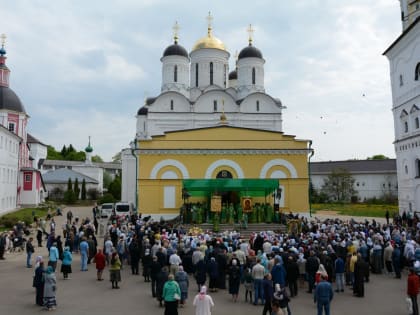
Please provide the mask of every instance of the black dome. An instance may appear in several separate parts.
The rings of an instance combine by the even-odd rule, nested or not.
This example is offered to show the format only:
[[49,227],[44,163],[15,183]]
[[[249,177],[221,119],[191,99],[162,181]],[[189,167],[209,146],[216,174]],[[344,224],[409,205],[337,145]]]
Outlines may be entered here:
[[237,71],[235,70],[229,73],[229,80],[236,80],[237,78]]
[[180,45],[179,45],[176,43],[174,43],[166,48],[163,54],[163,57],[175,55],[182,56],[188,58],[188,53],[185,48]]
[[26,113],[25,109],[23,105],[18,97],[15,93],[14,91],[9,88],[4,86],[0,86],[0,110],[9,110],[24,113]]
[[250,45],[241,50],[241,51],[239,54],[238,59],[246,58],[251,57],[260,58],[262,59],[263,57],[261,51],[255,47],[251,45]]
[[147,115],[148,113],[148,108],[144,106],[142,107],[138,110],[137,115]]

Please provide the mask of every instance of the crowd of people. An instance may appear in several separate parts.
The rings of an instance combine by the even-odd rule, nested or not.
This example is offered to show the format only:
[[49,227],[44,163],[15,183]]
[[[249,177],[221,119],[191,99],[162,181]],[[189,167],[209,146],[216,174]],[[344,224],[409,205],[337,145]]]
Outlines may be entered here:
[[[103,272],[107,267],[112,288],[120,289],[121,269],[127,266],[133,275],[139,275],[140,271],[146,283],[150,283],[151,294],[165,310],[165,315],[178,314],[178,308],[187,304],[190,282],[195,282],[197,294],[192,300],[198,315],[210,314],[214,301],[208,293],[226,289],[234,304],[239,301],[239,291],[243,292],[245,302],[263,306],[262,313],[292,315],[293,299],[304,290],[312,295],[319,314],[329,314],[331,299],[336,295],[350,289],[355,297],[363,298],[365,294],[365,283],[370,281],[370,273],[384,273],[400,279],[403,268],[410,268],[413,274],[407,294],[414,314],[418,314],[417,299],[419,287],[417,274],[420,270],[420,222],[416,216],[411,218],[395,217],[392,223],[380,224],[374,220],[361,222],[330,219],[322,221],[296,217],[290,214],[290,219],[298,219],[299,226],[288,234],[274,231],[262,231],[245,238],[235,231],[215,234],[197,229],[187,231],[181,226],[145,219],[134,215],[130,218],[111,217],[107,227],[103,245],[99,246],[96,235],[97,227],[94,210],[94,219],[86,218],[80,221],[68,211],[66,224],[62,226],[64,244],[56,230],[55,223],[50,224],[49,234],[42,230],[42,235],[47,234],[48,262],[46,267],[42,257],[37,256],[34,275],[34,286],[36,290],[36,303],[50,309],[55,309],[56,274],[57,262],[61,261],[61,272],[66,280],[72,272],[72,254],[80,254],[80,271],[87,271],[87,265],[93,262],[96,268],[98,281],[103,281]],[[32,267],[30,256],[34,251],[27,247],[27,267]],[[40,240],[37,246],[44,246]]]

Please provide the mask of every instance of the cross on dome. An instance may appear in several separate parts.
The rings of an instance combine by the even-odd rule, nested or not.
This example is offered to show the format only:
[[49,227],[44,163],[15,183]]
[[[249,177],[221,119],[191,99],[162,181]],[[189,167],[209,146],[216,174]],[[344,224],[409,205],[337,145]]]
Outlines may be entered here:
[[7,36],[5,34],[1,34],[0,36],[1,42],[0,55],[2,56],[6,54],[6,52],[5,48],[4,48]]
[[247,31],[249,36],[248,41],[249,41],[249,45],[252,45],[253,39],[253,34],[255,30],[253,29],[251,24],[249,24],[249,28],[248,26]]
[[212,28],[213,15],[212,17],[210,10],[207,17],[206,17],[208,24],[208,34],[210,37]]
[[179,33],[180,27],[177,21],[176,21],[172,29],[173,29],[173,30],[174,41],[177,45],[179,37]]

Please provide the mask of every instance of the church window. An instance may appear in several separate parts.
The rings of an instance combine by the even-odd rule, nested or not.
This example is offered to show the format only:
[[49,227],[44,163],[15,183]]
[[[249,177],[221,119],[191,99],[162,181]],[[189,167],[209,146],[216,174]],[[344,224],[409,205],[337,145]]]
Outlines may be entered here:
[[260,110],[260,104],[258,100],[256,102],[256,111],[259,112]]
[[252,68],[252,84],[255,85],[256,79],[256,77],[255,68]]
[[176,64],[174,67],[174,82],[177,82],[178,76],[178,68]]
[[210,85],[214,84],[213,83],[213,62],[210,62]]
[[170,102],[170,110],[173,111],[174,109],[174,102],[172,99]]
[[9,123],[8,128],[8,129],[10,132],[14,132],[15,130],[15,124],[13,123]]
[[223,78],[224,82],[224,86],[226,89],[226,84],[227,70],[227,65],[224,65],[224,77]]
[[399,83],[400,87],[403,86],[404,82],[403,84],[403,78],[402,74],[400,74],[399,79]]
[[406,120],[404,123],[404,132],[406,132],[407,134],[408,130],[408,123]]
[[214,109],[213,107],[214,112],[217,112],[218,108],[217,110],[217,100],[215,100],[213,101],[213,105]]
[[416,159],[415,162],[416,178],[419,178],[420,176],[420,160],[418,159]]
[[408,174],[408,167],[409,166],[405,165],[405,173]]
[[199,67],[198,62],[195,66],[195,86],[198,87],[198,83],[199,71]]
[[419,80],[420,72],[420,63],[418,63],[415,69],[415,80],[417,81]]

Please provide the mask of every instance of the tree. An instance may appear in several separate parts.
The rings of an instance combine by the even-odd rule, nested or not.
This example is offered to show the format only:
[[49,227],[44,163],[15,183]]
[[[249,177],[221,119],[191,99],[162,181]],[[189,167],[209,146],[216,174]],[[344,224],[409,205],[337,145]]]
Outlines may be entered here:
[[329,199],[334,201],[343,202],[348,202],[355,196],[357,192],[354,188],[354,184],[355,180],[351,175],[346,169],[338,168],[340,169],[334,169],[324,182],[324,184],[322,188],[322,192],[328,195]]
[[46,158],[50,160],[61,160],[63,159],[63,155],[62,157],[61,152],[57,152],[53,146],[48,145],[47,148],[47,156]]
[[68,151],[66,147],[66,146],[65,144],[62,148],[61,153],[61,155],[64,159],[66,155],[67,155]]
[[117,153],[112,157],[112,162],[115,163],[121,163],[121,151]]
[[86,182],[84,178],[83,177],[81,192],[81,198],[82,200],[86,200]]
[[73,190],[72,185],[72,183],[71,178],[68,178],[67,189],[67,191],[72,191]]
[[103,187],[107,189],[109,188],[109,186],[113,180],[111,175],[106,171],[104,171],[103,176]]
[[97,162],[102,163],[104,162],[102,158],[98,155],[95,155],[91,157],[92,162]]
[[390,158],[382,154],[378,154],[376,155],[371,156],[373,157],[368,157],[367,160],[386,160]]
[[77,200],[78,198],[79,200],[79,196],[80,190],[79,185],[78,178],[76,178],[74,184],[74,188],[73,190],[75,194]]
[[115,199],[117,200],[121,200],[121,180],[120,176],[116,176],[109,186],[108,189],[108,193],[112,194]]

